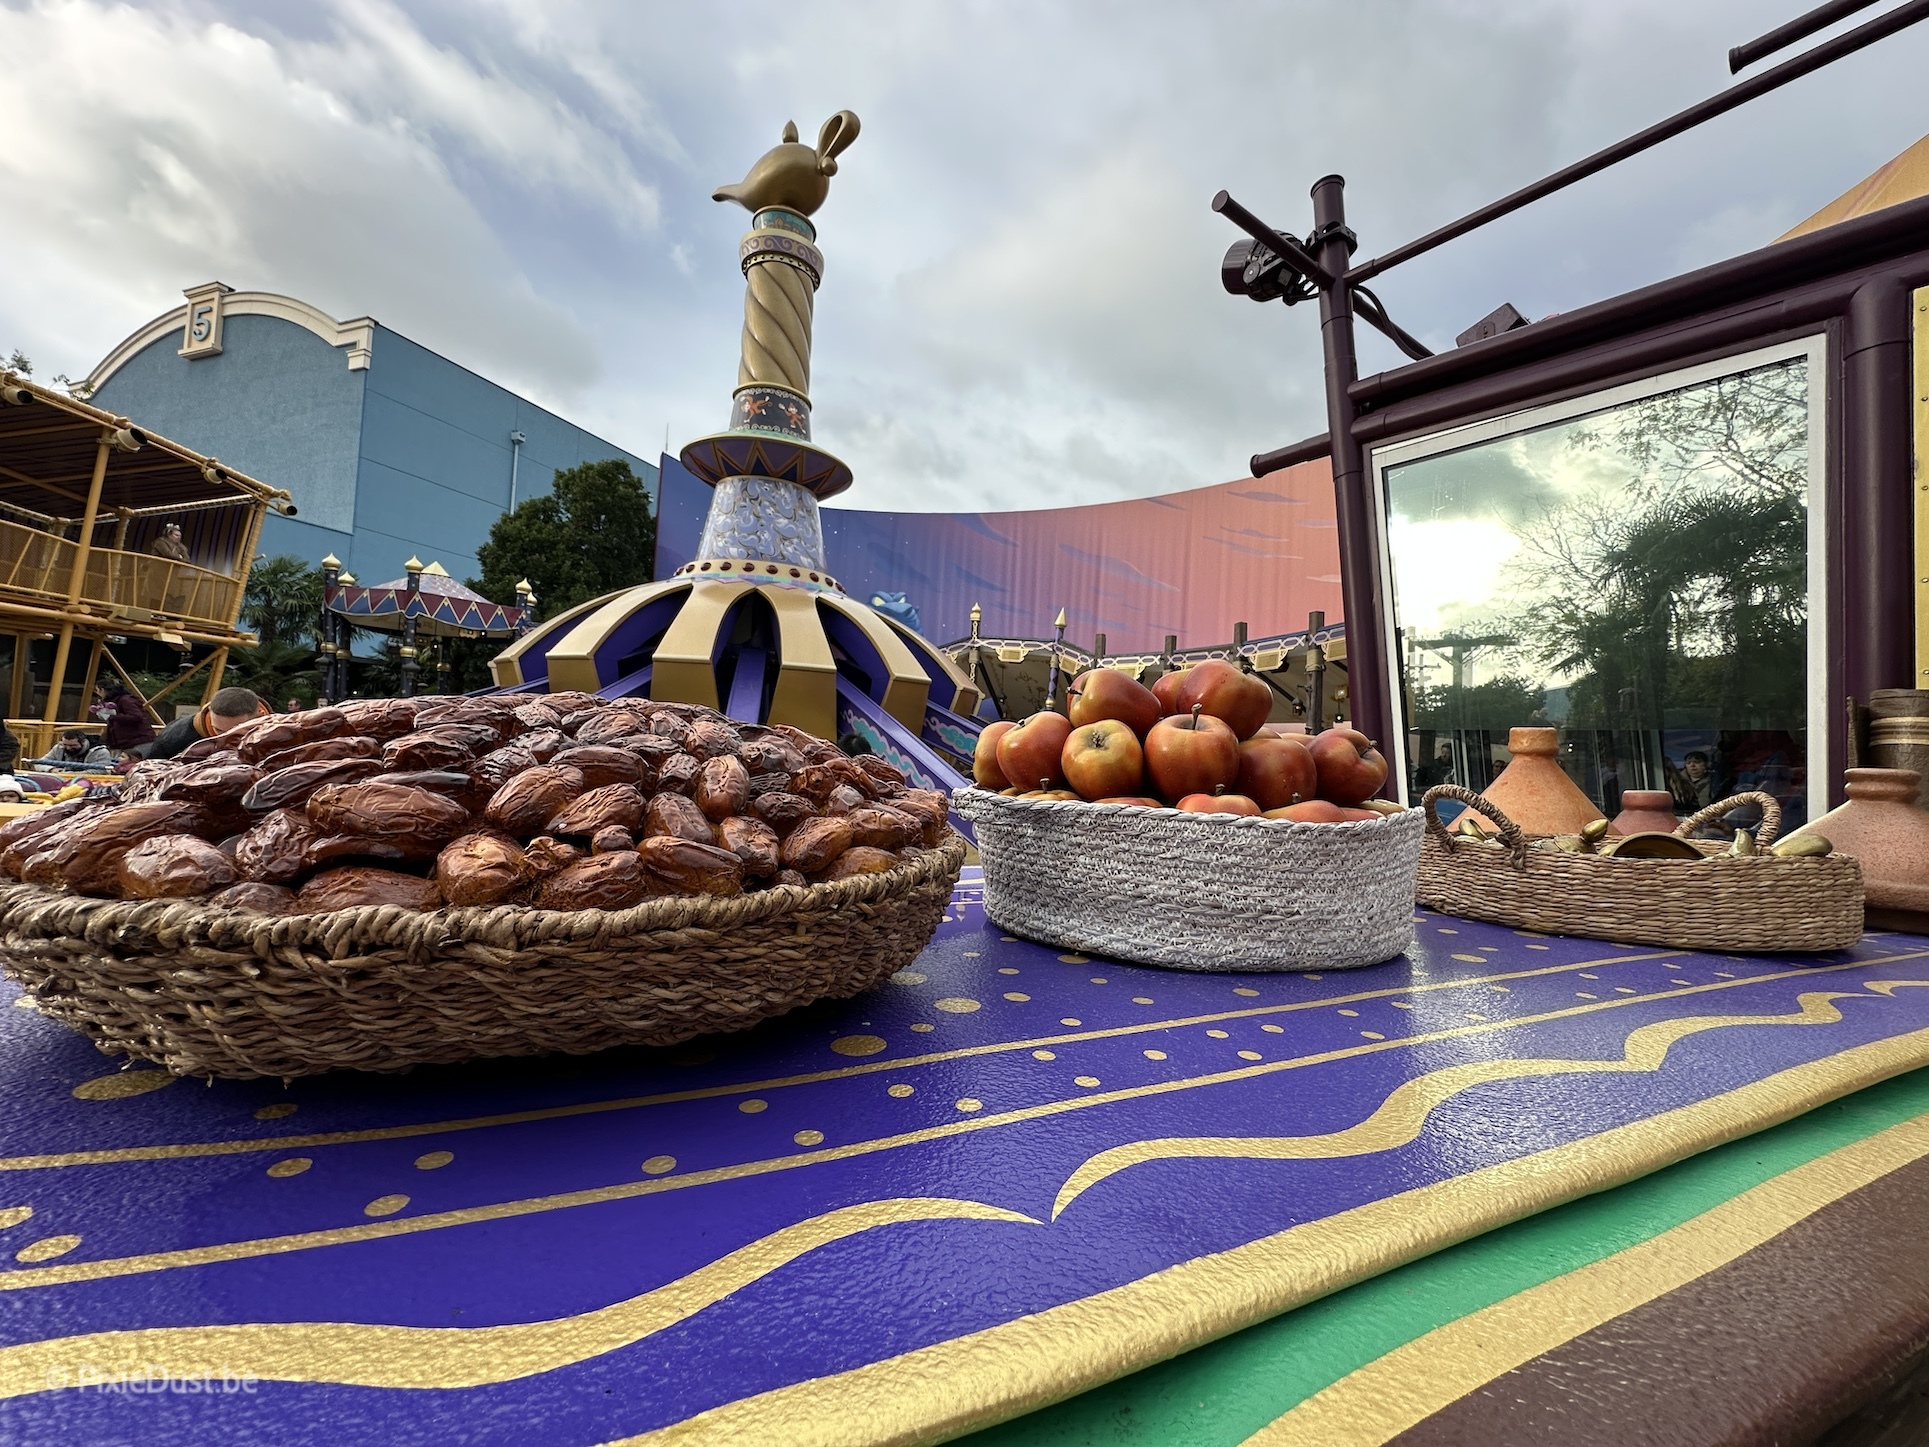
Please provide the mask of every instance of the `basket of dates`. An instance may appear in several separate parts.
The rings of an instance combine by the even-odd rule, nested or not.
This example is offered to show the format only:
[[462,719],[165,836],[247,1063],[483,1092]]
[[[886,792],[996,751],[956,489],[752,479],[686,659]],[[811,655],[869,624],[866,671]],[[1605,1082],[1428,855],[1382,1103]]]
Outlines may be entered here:
[[706,707],[564,694],[371,700],[260,719],[129,772],[119,798],[53,805],[0,827],[0,967],[42,1011],[84,1032],[105,1052],[151,1060],[180,1075],[290,1078],[340,1068],[380,1071],[474,1058],[668,1044],[705,1032],[738,1029],[815,1000],[861,993],[912,960],[936,928],[965,855],[942,793],[909,788],[896,770],[789,727],[739,726]]

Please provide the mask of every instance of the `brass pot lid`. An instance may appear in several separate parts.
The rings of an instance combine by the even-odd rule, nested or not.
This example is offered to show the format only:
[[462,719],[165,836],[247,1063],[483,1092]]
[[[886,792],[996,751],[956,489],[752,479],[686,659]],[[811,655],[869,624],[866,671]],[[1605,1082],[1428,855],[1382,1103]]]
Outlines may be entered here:
[[1700,860],[1706,857],[1692,842],[1677,835],[1656,831],[1646,831],[1618,837],[1607,842],[1600,851],[1602,857],[1674,860]]

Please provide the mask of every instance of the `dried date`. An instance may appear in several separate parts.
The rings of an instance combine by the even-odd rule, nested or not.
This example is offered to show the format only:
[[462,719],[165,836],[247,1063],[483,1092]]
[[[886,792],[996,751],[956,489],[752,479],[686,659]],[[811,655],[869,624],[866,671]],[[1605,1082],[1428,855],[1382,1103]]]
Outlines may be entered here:
[[658,766],[655,785],[658,790],[679,793],[688,793],[694,787],[702,766],[692,755],[679,751],[664,759]]
[[478,740],[474,726],[452,725],[428,732],[407,734],[384,745],[382,757],[386,769],[395,773],[429,769],[450,769],[464,766],[477,757],[480,742],[485,746],[481,751],[494,747],[497,742],[492,731],[482,730],[487,739]]
[[238,728],[235,746],[247,763],[258,763],[277,752],[350,733],[368,731],[350,728],[347,715],[340,708],[324,707],[291,714],[273,716],[242,727],[247,730],[244,737]]
[[612,784],[641,785],[645,780],[645,765],[637,756],[621,748],[608,745],[578,745],[558,752],[551,762],[576,768],[581,771],[588,786],[594,788]]
[[0,872],[18,879],[26,860],[34,854],[44,852],[57,843],[63,830],[74,826],[82,810],[106,806],[78,799],[59,804],[51,805],[17,817],[0,826]]
[[507,781],[492,796],[485,810],[485,817],[489,823],[517,837],[527,837],[540,831],[551,818],[584,790],[585,782],[581,772],[571,767],[551,764],[532,768]]
[[549,727],[528,732],[518,737],[515,745],[534,756],[538,762],[548,762],[559,752],[569,747],[572,741],[557,728]]
[[300,913],[320,913],[361,906],[390,905],[417,911],[433,911],[441,906],[441,896],[434,881],[375,867],[352,866],[326,870],[307,882],[296,895],[296,911]]
[[299,764],[361,758],[377,758],[381,752],[381,744],[371,737],[360,735],[346,735],[280,751],[261,759],[259,766],[264,774]]
[[545,832],[558,835],[588,836],[605,827],[615,826],[634,831],[643,824],[645,805],[643,797],[633,784],[614,783],[591,789],[567,805],[548,821]]
[[183,898],[203,896],[234,883],[234,866],[220,849],[192,835],[168,835],[147,839],[125,852],[120,861],[117,872],[121,895],[127,898]]
[[348,732],[369,737],[381,743],[410,732],[421,706],[420,701],[408,699],[353,700],[339,707],[348,723]]
[[453,800],[418,787],[373,780],[345,785],[327,785],[316,791],[306,803],[307,818],[325,833],[369,836],[408,852],[411,857],[430,857],[469,824],[469,811]]
[[751,801],[750,808],[752,813],[773,827],[780,836],[787,834],[801,822],[816,816],[817,810],[810,800],[799,795],[786,792],[772,792],[759,795]]
[[383,771],[379,759],[365,757],[300,763],[265,774],[241,797],[240,802],[245,809],[258,813],[283,808],[301,808],[315,791],[327,785],[352,783],[373,777]]
[[192,805],[177,801],[156,801],[150,803],[114,806],[94,811],[64,836],[60,845],[52,851],[52,862],[62,882],[82,893],[109,895],[118,892],[118,866],[127,852],[145,840],[162,835],[192,833],[202,816]]
[[526,848],[525,855],[533,874],[540,877],[552,874],[584,859],[586,852],[575,846],[544,835],[531,840]]
[[740,745],[740,739],[735,729],[726,723],[705,719],[692,723],[687,729],[683,739],[684,750],[703,762],[718,758],[735,756]]
[[737,816],[722,820],[717,826],[718,845],[732,850],[743,861],[746,874],[752,877],[763,878],[775,874],[779,867],[779,839],[775,830],[768,824],[759,819]]
[[281,886],[249,881],[244,881],[232,885],[210,897],[208,901],[209,906],[278,916],[295,912],[296,898],[294,891]]
[[246,881],[281,885],[292,884],[308,871],[307,850],[321,835],[303,812],[292,808],[273,811],[241,837],[234,850],[235,867]]
[[676,892],[726,896],[742,893],[744,862],[729,849],[672,836],[646,838],[639,846],[637,856],[650,874]]
[[837,857],[817,878],[823,882],[831,882],[860,875],[881,873],[896,867],[901,862],[893,851],[857,844]]
[[445,847],[437,857],[434,876],[445,900],[455,906],[478,906],[498,903],[534,877],[524,851],[512,838],[493,832],[478,832],[461,836]]
[[643,821],[643,832],[646,837],[678,837],[708,845],[715,842],[715,831],[707,818],[692,800],[680,794],[658,793],[648,803]]
[[853,831],[854,845],[891,850],[900,849],[918,841],[922,837],[923,825],[921,820],[903,812],[880,805],[870,805],[852,811],[848,817]]
[[632,830],[617,826],[608,826],[596,831],[592,837],[590,845],[592,854],[632,851],[636,850],[636,841]]
[[627,908],[641,902],[652,892],[650,876],[637,852],[614,852],[583,859],[544,879],[535,891],[533,902],[540,908],[560,910],[600,909],[611,910]]
[[742,812],[749,799],[749,774],[741,760],[733,756],[718,756],[704,762],[691,795],[700,810],[711,820],[717,821]]
[[784,838],[780,851],[781,863],[806,875],[812,875],[825,868],[839,855],[852,846],[853,832],[847,819],[842,817],[805,819]]

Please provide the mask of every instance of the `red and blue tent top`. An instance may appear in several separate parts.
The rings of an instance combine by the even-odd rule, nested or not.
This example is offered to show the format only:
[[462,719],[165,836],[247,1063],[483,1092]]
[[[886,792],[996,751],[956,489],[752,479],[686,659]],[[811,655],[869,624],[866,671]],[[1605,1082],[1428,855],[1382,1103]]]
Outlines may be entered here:
[[420,635],[461,637],[515,635],[523,620],[524,608],[494,603],[448,576],[432,564],[417,575],[414,589],[407,576],[369,587],[337,584],[326,588],[326,606],[359,626],[400,631],[412,617]]

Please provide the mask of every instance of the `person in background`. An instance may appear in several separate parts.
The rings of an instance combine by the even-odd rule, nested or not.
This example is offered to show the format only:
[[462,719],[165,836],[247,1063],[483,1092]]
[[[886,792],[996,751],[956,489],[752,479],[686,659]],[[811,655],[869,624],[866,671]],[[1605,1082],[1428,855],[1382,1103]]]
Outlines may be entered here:
[[113,755],[106,746],[95,743],[83,729],[71,728],[63,731],[54,748],[46,755],[30,762],[37,766],[44,766],[63,771],[77,771],[85,769],[105,769],[111,766]]
[[202,739],[225,733],[255,718],[272,713],[267,704],[251,690],[237,686],[220,689],[207,704],[190,716],[171,723],[151,742],[136,750],[143,759],[170,759]]
[[11,773],[20,758],[21,748],[19,740],[4,724],[0,722],[0,772]]
[[289,697],[285,703],[284,712],[291,714],[304,711],[306,705],[297,697]]
[[0,803],[12,803],[16,804],[24,802],[24,791],[22,786],[12,773],[0,774]]
[[1709,757],[1705,752],[1691,751],[1685,755],[1680,780],[1681,804],[1691,812],[1701,809],[1721,798],[1716,780],[1711,770]]
[[96,702],[88,709],[92,716],[105,722],[103,741],[110,751],[129,750],[152,741],[155,734],[144,703],[117,679],[99,683],[96,690]]
[[160,534],[150,545],[150,551],[153,555],[176,562],[191,562],[191,557],[183,539],[182,527],[177,523],[169,523],[164,526]]
[[113,772],[120,775],[126,775],[141,761],[139,755],[132,750],[125,750],[120,753],[113,766]]

